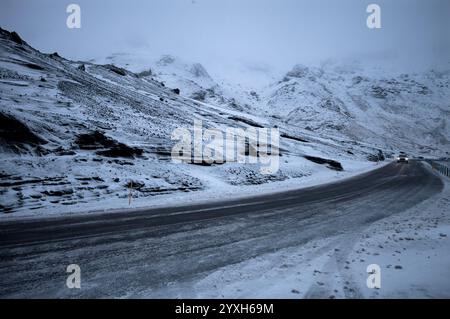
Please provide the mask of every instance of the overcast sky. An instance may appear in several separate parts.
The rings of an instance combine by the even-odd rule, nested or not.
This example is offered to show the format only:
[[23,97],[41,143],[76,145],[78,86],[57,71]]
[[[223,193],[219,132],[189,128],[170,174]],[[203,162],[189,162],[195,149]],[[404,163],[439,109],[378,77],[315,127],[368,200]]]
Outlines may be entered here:
[[[104,56],[117,52],[149,51],[153,54],[167,53],[180,56],[188,60],[202,62],[208,67],[222,59],[241,61],[262,62],[278,67],[286,67],[292,64],[317,62],[330,58],[352,57],[361,59],[382,56],[396,56],[406,68],[429,65],[450,57],[450,0],[442,0],[236,0],[51,0],[0,0],[0,27],[17,31],[27,42],[45,52],[56,51],[66,57],[80,59]],[[375,30],[366,28],[366,8],[369,3],[378,3],[382,11],[382,28]],[[77,30],[66,28],[66,6],[72,2],[81,5],[82,28]]]

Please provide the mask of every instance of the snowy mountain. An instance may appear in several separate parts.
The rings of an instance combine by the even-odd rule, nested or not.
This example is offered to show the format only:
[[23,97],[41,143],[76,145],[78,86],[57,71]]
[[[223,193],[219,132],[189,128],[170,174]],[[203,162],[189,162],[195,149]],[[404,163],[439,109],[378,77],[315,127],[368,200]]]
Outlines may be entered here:
[[450,130],[450,72],[431,71],[424,74],[403,74],[381,73],[377,70],[345,67],[334,65],[323,68],[313,68],[297,65],[282,78],[278,83],[274,84],[266,96],[265,108],[269,114],[282,118],[287,123],[294,124],[312,131],[327,132],[344,136],[357,141],[366,141],[383,148],[404,149],[414,154],[437,155],[448,154]]
[[318,67],[311,67],[299,64],[281,76],[266,66],[251,65],[246,67],[242,66],[234,70],[230,67],[223,72],[229,80],[216,80],[221,74],[212,77],[201,64],[183,62],[180,58],[165,56],[152,60],[141,55],[117,54],[106,58],[115,64],[126,68],[130,67],[137,71],[152,69],[152,76],[162,81],[172,88],[180,88],[185,95],[201,101],[226,106],[255,115],[263,113],[265,117],[281,120],[282,126],[292,125],[293,129],[312,131],[318,134],[329,134],[361,142],[368,142],[382,149],[404,150],[414,154],[438,156],[445,156],[449,150],[450,127],[448,123],[450,108],[450,70],[444,71],[431,70],[425,73],[414,73],[408,74],[390,70],[393,66],[363,66],[359,61],[329,61]]
[[[373,77],[363,73],[342,72],[297,66],[278,82],[263,91],[251,92],[248,88],[215,80],[201,64],[191,63],[169,56],[158,58],[149,63],[126,55],[114,55],[98,63],[67,60],[56,53],[45,54],[31,47],[15,33],[0,29],[0,192],[2,216],[65,213],[114,208],[175,204],[193,200],[203,200],[297,187],[343,177],[372,167],[380,151],[390,157],[400,148],[421,154],[440,155],[448,151],[448,92],[449,74],[436,72],[421,76],[401,76],[394,79]],[[171,150],[174,144],[170,134],[177,128],[192,128],[194,120],[202,121],[203,126],[224,131],[229,127],[278,127],[281,133],[280,168],[274,175],[260,174],[259,164],[244,164],[229,162],[222,164],[176,164],[171,161]]]
[[202,64],[195,62],[186,62],[181,58],[170,55],[156,56],[146,53],[135,53],[131,54],[123,53],[117,53],[104,58],[98,58],[90,61],[99,64],[112,64],[133,71],[141,77],[149,79],[155,79],[174,89],[179,89],[183,95],[198,101],[212,103],[229,107],[242,111],[249,108],[249,101],[254,101],[254,94],[238,89],[237,91],[233,84],[220,80],[215,80],[208,72]]

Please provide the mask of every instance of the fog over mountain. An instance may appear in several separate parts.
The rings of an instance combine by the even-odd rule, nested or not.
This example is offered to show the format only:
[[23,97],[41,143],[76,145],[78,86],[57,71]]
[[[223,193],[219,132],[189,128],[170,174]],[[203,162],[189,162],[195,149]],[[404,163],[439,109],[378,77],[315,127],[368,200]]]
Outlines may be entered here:
[[[381,8],[382,29],[369,29],[366,25],[366,8],[369,2],[356,0],[345,1],[265,0],[228,1],[212,0],[142,0],[120,1],[115,0],[77,1],[81,8],[82,29],[68,29],[65,23],[67,1],[51,1],[4,0],[1,5],[0,16],[2,27],[19,32],[33,46],[45,52],[57,51],[64,56],[73,59],[84,59],[104,57],[116,52],[147,52],[153,55],[171,54],[202,63],[209,71],[239,80],[236,76],[242,65],[265,65],[286,73],[295,64],[317,65],[329,59],[356,59],[376,65],[382,64],[406,71],[448,67],[450,52],[449,21],[450,3],[445,0],[423,1],[419,0],[377,1]],[[238,71],[230,73],[230,68]]]

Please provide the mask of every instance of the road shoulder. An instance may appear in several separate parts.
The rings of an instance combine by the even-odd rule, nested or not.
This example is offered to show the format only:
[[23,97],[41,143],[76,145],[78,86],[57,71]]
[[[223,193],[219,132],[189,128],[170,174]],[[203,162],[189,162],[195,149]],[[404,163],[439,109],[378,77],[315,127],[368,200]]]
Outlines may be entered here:
[[[442,178],[445,186],[442,192],[399,214],[390,216],[374,223],[360,233],[339,235],[309,242],[303,246],[290,248],[220,269],[207,276],[193,285],[194,297],[231,298],[402,298],[441,298],[450,296],[450,202],[450,181]],[[378,264],[381,269],[381,289],[369,289],[366,284],[368,276],[367,267],[372,264]]]

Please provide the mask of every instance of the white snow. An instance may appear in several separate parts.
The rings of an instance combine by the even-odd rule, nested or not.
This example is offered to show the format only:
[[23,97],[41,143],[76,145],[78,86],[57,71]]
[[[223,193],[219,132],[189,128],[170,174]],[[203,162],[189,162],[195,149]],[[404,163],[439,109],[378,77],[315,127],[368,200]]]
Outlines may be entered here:
[[[303,245],[282,250],[221,268],[196,281],[186,285],[185,289],[167,287],[161,294],[181,298],[306,298],[310,297],[329,298],[447,298],[450,293],[450,223],[450,180],[446,180],[443,192],[402,213],[378,221],[360,233],[340,235],[318,240],[309,241]],[[369,264],[378,264],[381,268],[381,289],[369,289],[366,284],[369,275],[366,271]],[[345,258],[344,267],[337,264],[335,259],[343,242],[348,242],[350,254]]]
[[[87,62],[81,71],[82,62],[74,62],[41,53],[26,45],[22,48],[10,40],[5,30],[0,40],[0,112],[21,122],[47,143],[38,146],[26,145],[18,150],[2,143],[0,163],[2,183],[0,191],[2,218],[40,217],[50,215],[163,206],[168,204],[179,205],[201,201],[225,199],[303,187],[335,180],[377,167],[368,158],[382,150],[389,159],[401,149],[416,155],[445,155],[448,150],[449,127],[447,123],[449,74],[445,72],[384,78],[379,72],[344,66],[327,65],[322,68],[295,67],[283,77],[268,66],[244,64],[236,69],[228,68],[227,81],[211,75],[202,65],[171,56],[156,57],[144,52],[140,54],[115,54],[94,62],[127,68],[134,72],[152,71],[144,74],[118,73],[109,67]],[[260,174],[258,165],[227,163],[209,167],[190,165],[176,165],[170,162],[170,152],[174,142],[170,137],[174,129],[181,127],[192,128],[194,120],[201,120],[205,127],[224,130],[228,127],[249,128],[249,121],[269,128],[278,127],[282,133],[280,167],[277,173],[269,176]],[[78,137],[99,130],[106,138],[143,150],[143,156],[133,158],[111,157],[96,154],[108,147],[91,150],[80,147],[76,142]],[[306,155],[335,160],[343,165],[344,171],[338,172],[304,159]],[[374,98],[371,89],[375,84],[390,92],[384,100]],[[141,187],[132,191],[133,201],[128,205],[130,180]],[[199,91],[207,92],[203,101],[195,100],[192,95]],[[243,78],[234,82],[228,81],[240,74]],[[180,95],[173,93],[173,88],[181,88]],[[252,81],[259,76],[265,77],[262,82]],[[421,111],[417,105],[427,105]]]

